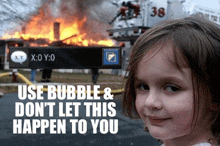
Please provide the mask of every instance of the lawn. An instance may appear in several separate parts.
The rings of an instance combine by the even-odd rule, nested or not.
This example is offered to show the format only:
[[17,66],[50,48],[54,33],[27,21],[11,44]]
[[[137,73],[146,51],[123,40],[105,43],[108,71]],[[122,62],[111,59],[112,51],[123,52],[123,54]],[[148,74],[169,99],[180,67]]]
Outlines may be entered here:
[[[81,73],[62,73],[53,71],[52,74],[51,79],[51,83],[63,83],[75,85],[79,84],[88,85],[92,85],[93,83],[92,84],[91,74]],[[110,87],[112,90],[119,89],[123,88],[124,82],[124,78],[125,77],[116,75],[108,74],[100,74],[98,80],[97,85],[99,85],[100,83],[101,89],[101,90],[105,88],[106,87]],[[4,92],[5,93],[12,93],[17,92],[17,86],[0,86],[0,91]],[[5,76],[0,78],[0,84],[5,83],[12,83],[12,76]],[[18,70],[19,73],[23,75],[29,80],[30,78],[30,71],[28,71]],[[41,78],[42,72],[38,71],[37,70],[36,76],[36,80],[38,83],[41,82]],[[16,83],[25,83],[22,79],[18,78]],[[10,71],[5,70],[1,70],[0,73],[8,72]]]

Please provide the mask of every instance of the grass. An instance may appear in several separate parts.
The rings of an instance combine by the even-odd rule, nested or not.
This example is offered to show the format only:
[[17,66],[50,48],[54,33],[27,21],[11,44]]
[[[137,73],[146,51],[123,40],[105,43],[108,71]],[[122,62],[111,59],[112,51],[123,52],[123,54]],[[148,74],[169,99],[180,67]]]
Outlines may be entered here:
[[[75,84],[79,83],[88,84],[92,85],[92,83],[91,74],[79,73],[62,73],[53,71],[51,77],[51,82],[58,83],[64,83],[77,85]],[[99,90],[103,90],[106,87],[110,87],[112,90],[119,89],[123,88],[123,83],[124,79],[122,76],[107,74],[100,74],[98,80],[97,84],[101,84],[101,89]],[[0,91],[6,93],[13,93],[17,92],[17,86],[0,86]],[[5,76],[0,78],[0,84],[3,83],[12,83],[12,76]],[[28,79],[30,79],[30,71],[28,71],[18,70],[18,72],[25,76]],[[41,82],[41,78],[42,72],[38,71],[36,73],[36,80],[37,82]],[[17,83],[24,83],[24,81],[19,78],[16,79],[18,79]],[[0,73],[8,72],[10,71],[5,70],[1,70]]]

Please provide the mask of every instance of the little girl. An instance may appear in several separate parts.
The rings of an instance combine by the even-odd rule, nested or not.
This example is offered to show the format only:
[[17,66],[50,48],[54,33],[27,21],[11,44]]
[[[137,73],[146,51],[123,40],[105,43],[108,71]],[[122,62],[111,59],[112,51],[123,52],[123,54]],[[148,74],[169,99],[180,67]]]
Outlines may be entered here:
[[137,39],[131,51],[130,62],[128,69],[129,75],[126,81],[123,99],[123,112],[128,116],[132,118],[140,118],[143,120],[145,129],[155,138],[163,142],[163,146],[208,146],[220,144],[220,28],[215,24],[207,20],[194,16],[182,19],[165,21],[150,29]]

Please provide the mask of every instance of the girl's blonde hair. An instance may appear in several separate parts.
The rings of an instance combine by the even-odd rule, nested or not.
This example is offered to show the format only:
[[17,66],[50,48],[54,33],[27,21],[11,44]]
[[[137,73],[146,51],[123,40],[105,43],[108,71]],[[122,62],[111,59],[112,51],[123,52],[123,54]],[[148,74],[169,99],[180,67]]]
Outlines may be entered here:
[[218,25],[198,16],[191,16],[183,19],[171,20],[165,21],[148,30],[141,36],[137,39],[133,46],[130,57],[130,62],[128,68],[129,75],[125,83],[125,89],[123,97],[123,113],[128,116],[132,118],[139,118],[135,105],[136,96],[135,91],[134,82],[134,78],[136,74],[137,67],[139,63],[149,50],[154,49],[156,45],[165,45],[169,42],[172,46],[174,57],[170,58],[168,57],[174,65],[181,70],[182,62],[185,62],[192,71],[192,78],[194,93],[194,120],[192,125],[195,125],[198,117],[199,103],[202,99],[201,97],[205,97],[210,108],[212,115],[212,119],[210,120],[211,126],[211,130],[216,139],[220,143],[220,79],[220,29]]

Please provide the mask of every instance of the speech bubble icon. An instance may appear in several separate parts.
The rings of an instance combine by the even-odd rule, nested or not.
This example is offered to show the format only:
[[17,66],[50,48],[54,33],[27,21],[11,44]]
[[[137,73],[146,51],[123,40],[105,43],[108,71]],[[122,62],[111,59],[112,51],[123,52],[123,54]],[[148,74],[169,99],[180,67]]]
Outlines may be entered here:
[[22,64],[23,62],[27,60],[27,54],[25,52],[21,51],[16,51],[11,54],[11,59],[13,62]]

